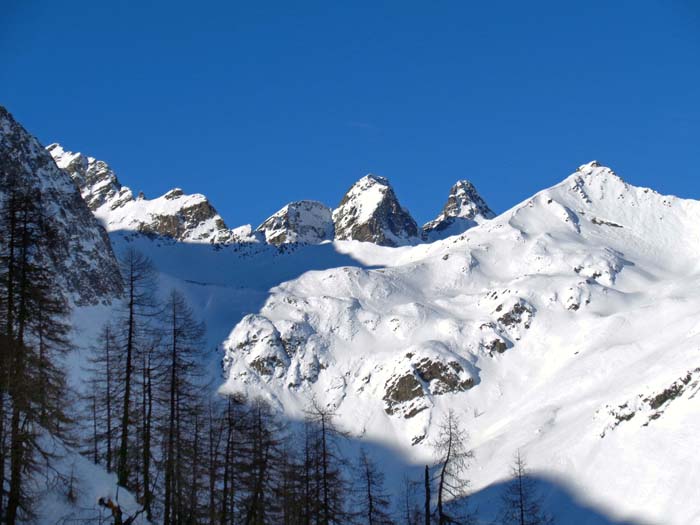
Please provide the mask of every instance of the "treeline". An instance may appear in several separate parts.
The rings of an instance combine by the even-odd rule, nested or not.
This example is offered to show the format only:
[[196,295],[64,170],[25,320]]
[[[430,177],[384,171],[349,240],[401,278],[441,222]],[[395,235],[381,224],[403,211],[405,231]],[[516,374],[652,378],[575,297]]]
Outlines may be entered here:
[[[83,454],[115,475],[119,485],[136,496],[139,511],[121,509],[118,499],[100,499],[101,510],[91,522],[124,525],[142,520],[169,525],[257,525],[404,524],[413,525],[474,523],[476,510],[468,507],[468,471],[473,460],[466,434],[453,411],[444,417],[433,445],[436,462],[426,466],[421,479],[406,479],[400,493],[389,494],[380,465],[368,451],[362,449],[353,460],[347,456],[347,438],[336,425],[334,410],[316,402],[309,403],[305,419],[292,427],[263,401],[214,396],[203,370],[204,327],[195,317],[183,294],[175,289],[163,300],[156,299],[156,273],[151,262],[136,250],[127,250],[119,260],[125,291],[117,313],[101,329],[90,350],[84,375],[87,379],[80,394],[80,422],[74,421],[63,407],[76,406],[61,363],[69,349],[69,306],[55,282],[50,257],[55,236],[45,216],[41,193],[3,171],[3,184],[7,189],[0,204],[0,454],[0,522],[12,525],[33,520],[39,489],[36,478],[51,470],[57,484],[72,487],[71,479],[54,467],[54,451],[65,445],[79,447]],[[498,523],[528,525],[548,523],[522,459],[518,455]]]

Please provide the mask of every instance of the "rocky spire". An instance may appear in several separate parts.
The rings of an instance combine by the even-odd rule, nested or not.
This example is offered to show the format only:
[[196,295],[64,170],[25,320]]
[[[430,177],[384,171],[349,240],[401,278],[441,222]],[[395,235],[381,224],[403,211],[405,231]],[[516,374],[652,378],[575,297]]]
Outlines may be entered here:
[[422,236],[424,240],[433,241],[462,233],[468,229],[486,220],[493,218],[495,215],[477,191],[473,184],[466,180],[460,180],[452,186],[448,199],[441,213],[433,220],[425,224],[422,229]]
[[417,225],[407,210],[401,207],[392,187],[387,179],[369,174],[355,183],[344,196],[339,205],[333,212],[333,220],[335,227],[335,235],[337,240],[355,240],[369,242],[385,246],[394,246],[410,244],[419,241]]

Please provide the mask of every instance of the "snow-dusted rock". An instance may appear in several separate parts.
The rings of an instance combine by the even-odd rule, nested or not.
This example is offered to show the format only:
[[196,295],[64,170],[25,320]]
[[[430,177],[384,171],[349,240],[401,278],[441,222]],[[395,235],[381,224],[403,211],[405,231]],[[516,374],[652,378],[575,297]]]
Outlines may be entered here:
[[452,186],[448,199],[441,213],[433,220],[425,224],[422,229],[422,235],[423,239],[430,242],[462,233],[468,229],[494,217],[494,214],[480,195],[472,183],[466,180],[460,180]]
[[278,245],[289,243],[317,244],[324,241],[333,239],[334,227],[332,216],[332,210],[320,202],[307,200],[293,202],[288,204],[264,221],[256,230],[264,234],[266,241],[271,244]]
[[136,199],[128,187],[122,186],[111,168],[104,162],[82,154],[67,151],[58,144],[52,144],[47,148],[60,168],[71,177],[78,186],[85,201],[98,219],[102,221],[107,231],[127,230],[169,237],[177,240],[191,242],[226,243],[240,241],[241,237],[233,234],[205,196],[200,194],[187,195],[178,187],[155,199],[145,199],[141,193]]
[[407,210],[401,207],[392,187],[387,179],[369,174],[355,183],[344,196],[339,205],[333,212],[333,221],[335,225],[335,235],[337,240],[355,240],[369,242],[385,246],[396,246],[413,244],[419,241],[417,225]]
[[96,221],[71,178],[58,168],[51,156],[40,143],[21,126],[4,107],[0,106],[0,184],[0,198],[4,198],[5,193],[9,186],[8,176],[13,173],[17,174],[31,187],[38,189],[42,197],[43,210],[56,235],[56,242],[52,244],[51,260],[55,266],[57,285],[70,295],[76,304],[93,304],[109,301],[121,293],[122,283],[117,264],[107,235],[101,225]]

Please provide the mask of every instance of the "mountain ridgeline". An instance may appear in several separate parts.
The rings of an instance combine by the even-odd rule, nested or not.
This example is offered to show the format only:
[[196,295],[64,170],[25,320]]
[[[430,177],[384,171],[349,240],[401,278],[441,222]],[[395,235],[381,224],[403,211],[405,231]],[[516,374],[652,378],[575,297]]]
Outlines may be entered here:
[[336,239],[369,242],[383,246],[410,245],[420,243],[422,239],[430,241],[461,233],[484,220],[491,219],[494,215],[469,181],[458,181],[452,189],[446,205],[438,217],[420,229],[408,211],[401,206],[388,179],[370,174],[362,178],[349,189],[335,210],[317,201],[300,201],[290,203],[272,215],[255,229],[248,225],[230,229],[205,196],[200,194],[187,195],[180,189],[174,189],[155,199],[148,200],[141,194],[135,198],[131,189],[121,184],[108,164],[95,158],[67,151],[60,144],[51,144],[47,149],[59,167],[74,180],[87,204],[109,231],[132,230],[147,234],[164,236],[181,241],[220,244],[265,242],[277,246],[285,244],[315,244]]
[[256,226],[229,227],[205,196],[174,189],[152,200],[123,185],[108,164],[54,144],[45,148],[0,107],[0,310],[5,320],[0,329],[0,517],[14,524],[35,517],[39,523],[71,522],[138,523],[337,523],[552,523],[584,525],[691,525],[700,520],[700,470],[694,467],[700,424],[698,404],[700,389],[700,201],[669,196],[629,184],[609,168],[594,161],[581,165],[565,178],[496,216],[469,181],[457,181],[435,219],[420,227],[401,203],[387,179],[369,173],[351,186],[335,208],[311,200],[293,201]]

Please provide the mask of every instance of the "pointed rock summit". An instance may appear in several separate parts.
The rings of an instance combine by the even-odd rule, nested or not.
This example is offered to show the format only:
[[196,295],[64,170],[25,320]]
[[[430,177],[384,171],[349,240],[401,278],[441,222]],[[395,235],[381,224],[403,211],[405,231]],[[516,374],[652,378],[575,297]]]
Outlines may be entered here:
[[291,243],[317,244],[327,240],[332,240],[334,235],[334,227],[331,208],[317,201],[304,200],[290,203],[264,221],[255,231],[264,234],[266,242],[276,245]]
[[462,233],[468,229],[496,216],[477,191],[473,184],[466,180],[460,180],[452,186],[448,199],[441,213],[433,220],[425,224],[422,229],[422,236],[424,240],[431,242]]
[[411,244],[419,241],[417,224],[406,209],[402,208],[388,180],[372,174],[368,174],[355,183],[344,196],[339,205],[333,212],[333,220],[335,227],[335,238],[339,240],[355,240],[374,243],[385,246],[395,246]]
[[143,233],[166,236],[180,241],[222,243],[232,242],[239,240],[233,231],[229,230],[223,220],[205,196],[200,194],[187,195],[178,187],[155,199],[145,199],[142,193],[135,199],[132,191],[127,186],[122,186],[113,170],[103,161],[78,153],[67,151],[59,144],[52,144],[46,148],[60,169],[71,177],[78,187],[83,198],[94,215],[102,221],[108,231],[127,230],[135,230]]

